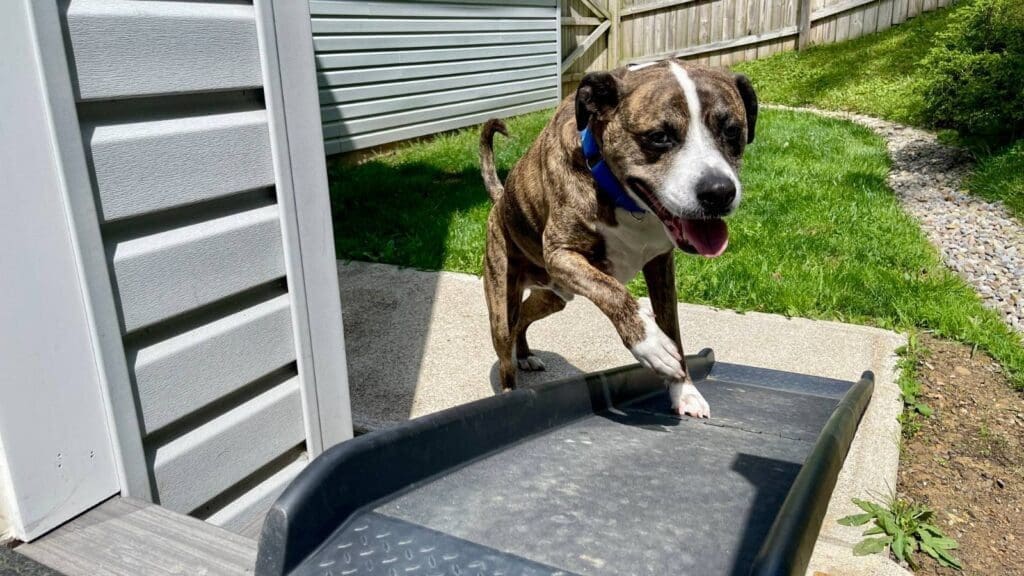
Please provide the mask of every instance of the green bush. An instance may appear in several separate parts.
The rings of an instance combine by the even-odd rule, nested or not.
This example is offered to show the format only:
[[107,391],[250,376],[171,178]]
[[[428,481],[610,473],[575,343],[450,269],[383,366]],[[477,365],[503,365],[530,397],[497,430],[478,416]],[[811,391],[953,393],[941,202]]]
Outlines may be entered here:
[[1006,141],[1024,135],[1024,0],[974,0],[953,14],[948,28],[940,34],[938,45],[931,50],[924,62],[925,69],[930,71],[925,83],[926,114],[936,126],[956,129],[964,134],[991,137]]

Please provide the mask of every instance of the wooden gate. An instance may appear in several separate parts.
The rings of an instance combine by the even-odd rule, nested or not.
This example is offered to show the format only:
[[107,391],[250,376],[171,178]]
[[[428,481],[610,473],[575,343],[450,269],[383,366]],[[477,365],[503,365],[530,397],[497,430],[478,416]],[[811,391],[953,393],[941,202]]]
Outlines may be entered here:
[[562,60],[560,68],[564,96],[573,90],[586,72],[591,70],[614,68],[620,60],[619,51],[619,32],[620,28],[619,15],[620,0],[562,0],[561,5],[561,19],[562,31],[561,38],[562,54],[568,49],[572,49]]

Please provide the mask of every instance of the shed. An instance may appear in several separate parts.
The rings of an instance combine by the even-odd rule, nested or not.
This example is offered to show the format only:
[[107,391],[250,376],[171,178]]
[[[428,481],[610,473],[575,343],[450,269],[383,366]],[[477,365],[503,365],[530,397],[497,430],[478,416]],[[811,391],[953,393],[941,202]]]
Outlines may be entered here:
[[0,216],[0,259],[4,281],[0,309],[0,499],[3,522],[14,537],[30,541],[112,495],[132,496],[242,532],[255,532],[267,506],[312,456],[352,435],[341,316],[308,11],[302,2],[258,0],[254,3],[110,0],[13,0],[0,9],[1,92],[0,165],[5,190]]

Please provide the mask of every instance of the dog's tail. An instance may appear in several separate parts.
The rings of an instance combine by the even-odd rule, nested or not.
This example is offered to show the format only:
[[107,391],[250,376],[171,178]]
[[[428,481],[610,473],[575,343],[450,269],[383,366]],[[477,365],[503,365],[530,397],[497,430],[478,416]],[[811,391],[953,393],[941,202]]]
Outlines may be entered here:
[[482,175],[486,189],[492,201],[496,201],[504,193],[504,187],[500,180],[494,163],[493,148],[493,141],[494,135],[497,131],[507,137],[508,133],[505,123],[498,119],[490,119],[483,126],[480,137],[479,150],[479,155]]

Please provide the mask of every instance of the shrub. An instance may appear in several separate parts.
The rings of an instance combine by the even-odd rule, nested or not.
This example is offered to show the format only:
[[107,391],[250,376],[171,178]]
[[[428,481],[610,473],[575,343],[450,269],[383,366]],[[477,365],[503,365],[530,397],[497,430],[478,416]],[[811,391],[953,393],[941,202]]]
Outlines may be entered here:
[[965,134],[992,137],[1006,142],[1024,134],[1024,0],[973,0],[953,14],[948,28],[940,34],[938,45],[932,49],[923,63],[929,73],[924,92],[928,117],[936,126],[956,129]]

